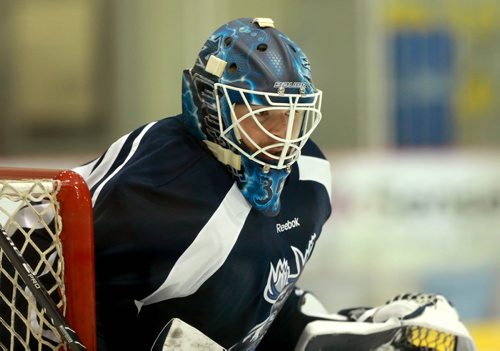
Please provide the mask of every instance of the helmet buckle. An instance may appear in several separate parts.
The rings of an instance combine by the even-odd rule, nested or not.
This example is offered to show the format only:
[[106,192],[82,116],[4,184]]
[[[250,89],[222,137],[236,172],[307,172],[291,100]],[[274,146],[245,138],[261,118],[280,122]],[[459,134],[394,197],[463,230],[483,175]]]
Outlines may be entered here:
[[227,64],[227,62],[213,55],[210,55],[209,59],[206,64],[205,71],[211,74],[220,78],[222,75]]
[[270,18],[254,18],[252,21],[252,23],[257,23],[258,26],[262,28],[265,28],[269,27],[274,28],[274,21]]

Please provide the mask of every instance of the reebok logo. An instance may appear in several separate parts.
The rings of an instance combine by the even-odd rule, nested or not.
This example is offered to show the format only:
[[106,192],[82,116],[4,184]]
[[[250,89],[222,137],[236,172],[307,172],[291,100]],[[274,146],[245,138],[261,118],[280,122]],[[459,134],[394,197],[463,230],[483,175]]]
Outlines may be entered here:
[[291,229],[296,227],[300,226],[299,219],[298,217],[297,217],[292,220],[287,220],[287,222],[283,224],[276,224],[276,229],[277,233],[280,233]]

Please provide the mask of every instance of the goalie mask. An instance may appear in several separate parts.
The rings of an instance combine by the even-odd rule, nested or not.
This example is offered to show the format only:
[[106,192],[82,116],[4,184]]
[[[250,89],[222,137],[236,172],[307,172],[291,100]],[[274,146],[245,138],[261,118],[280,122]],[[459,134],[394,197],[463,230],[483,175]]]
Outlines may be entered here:
[[286,36],[275,28],[271,19],[259,18],[253,19],[245,18],[229,22],[214,32],[204,45],[192,69],[183,72],[183,115],[189,130],[199,139],[203,141],[218,160],[227,166],[234,176],[242,193],[254,208],[270,216],[278,215],[280,208],[280,195],[293,163],[299,158],[301,149],[321,119],[321,92],[313,86],[308,59],[299,47]]

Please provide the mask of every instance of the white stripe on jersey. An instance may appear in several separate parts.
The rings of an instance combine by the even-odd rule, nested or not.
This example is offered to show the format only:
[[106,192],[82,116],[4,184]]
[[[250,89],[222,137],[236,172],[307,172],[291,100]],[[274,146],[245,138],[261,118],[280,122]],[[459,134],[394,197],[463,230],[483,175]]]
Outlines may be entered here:
[[217,209],[185,252],[180,256],[162,285],[153,293],[139,301],[134,301],[139,312],[143,305],[147,305],[174,298],[187,296],[196,292],[202,284],[210,278],[224,263],[236,242],[252,206],[246,201],[235,182]]
[[[95,164],[97,163],[100,158],[96,158],[96,159],[92,161],[87,164],[74,168],[73,167],[73,171],[79,174],[85,179],[87,180],[89,177]],[[89,189],[91,188],[90,186]]]
[[301,155],[297,161],[299,169],[299,180],[309,180],[318,182],[324,185],[328,193],[330,200],[331,198],[331,176],[330,163],[326,160],[320,158],[302,155]]
[[[143,137],[146,133],[156,122],[152,122],[144,127],[140,134],[135,138],[131,147],[129,153],[123,163],[116,167],[112,173],[97,187],[93,193],[92,198],[92,205],[94,206],[100,193],[102,189],[111,178],[122,169],[125,164],[129,161],[136,151]],[[108,160],[104,159],[96,170],[99,171],[99,179],[103,177],[111,166],[119,153],[127,136],[124,136],[112,145],[108,151],[111,151],[112,147],[113,154]],[[96,172],[93,172],[91,176],[94,184],[98,182],[98,178],[95,182],[93,177]],[[89,188],[93,186],[88,184]],[[119,144],[114,148],[115,144]],[[107,162],[104,166],[103,164],[103,163]],[[102,172],[100,170],[102,165]],[[107,151],[106,157],[108,153]]]
[[74,169],[78,173],[84,178],[86,182],[89,189],[96,185],[107,173],[115,161],[118,155],[125,143],[127,139],[130,134],[128,134],[123,136],[112,144],[108,149],[105,154],[103,159],[97,168],[93,171],[91,171],[98,159],[91,163]]

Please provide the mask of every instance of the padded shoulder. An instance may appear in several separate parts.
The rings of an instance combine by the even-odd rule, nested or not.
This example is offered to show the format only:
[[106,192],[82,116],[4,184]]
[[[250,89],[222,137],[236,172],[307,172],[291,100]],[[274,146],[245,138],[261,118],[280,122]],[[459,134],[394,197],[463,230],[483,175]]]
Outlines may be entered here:
[[315,157],[323,159],[327,159],[323,153],[320,149],[315,142],[310,139],[309,139],[304,146],[301,153],[302,155]]

